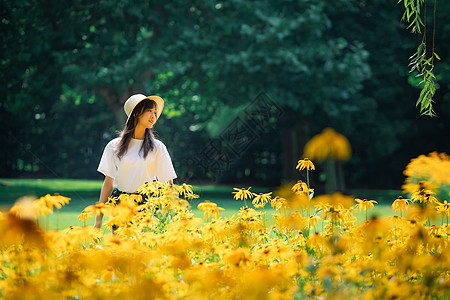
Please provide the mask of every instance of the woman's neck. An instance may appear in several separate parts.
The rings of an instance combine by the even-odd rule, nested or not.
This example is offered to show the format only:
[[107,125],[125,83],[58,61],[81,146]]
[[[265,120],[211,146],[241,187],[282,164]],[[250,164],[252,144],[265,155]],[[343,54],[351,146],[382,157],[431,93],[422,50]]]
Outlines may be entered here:
[[138,126],[136,126],[134,132],[133,138],[138,139],[144,139],[145,135],[145,132],[146,128]]

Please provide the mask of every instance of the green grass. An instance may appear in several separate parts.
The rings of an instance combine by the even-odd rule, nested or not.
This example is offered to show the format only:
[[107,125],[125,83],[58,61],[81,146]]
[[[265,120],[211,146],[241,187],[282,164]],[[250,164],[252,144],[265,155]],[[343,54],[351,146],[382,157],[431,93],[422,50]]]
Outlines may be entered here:
[[[19,197],[31,195],[36,197],[40,197],[49,194],[57,193],[70,198],[74,201],[94,203],[99,196],[102,185],[102,181],[96,180],[57,179],[56,179],[0,179],[0,205],[12,205]],[[232,198],[233,187],[229,186],[215,185],[194,185],[193,188],[195,193],[199,195],[202,201],[207,200],[213,201],[217,199],[222,200],[222,199],[231,200]],[[255,192],[269,192],[268,188],[251,188]]]
[[[93,226],[95,219],[88,220],[85,224],[77,219],[81,211],[72,211],[69,206],[65,207],[59,211],[55,211],[54,213],[44,217],[39,217],[39,226],[45,230],[62,230],[71,226]],[[226,210],[220,212],[220,217],[228,217],[238,214],[240,207],[244,204],[241,202],[233,202],[229,201],[226,203],[217,203]],[[368,219],[374,216],[379,218],[393,216],[395,213],[390,206],[384,205],[376,205],[374,209],[368,213]],[[273,223],[273,219],[272,215],[276,211],[272,209],[265,209],[265,216],[266,224],[270,227]],[[355,223],[359,224],[365,221],[365,212],[359,212],[357,216],[358,221]],[[192,210],[194,217],[201,218],[203,217],[203,212],[193,207]]]
[[[17,199],[24,196],[30,196],[39,197],[51,194],[58,193],[71,199],[70,203],[54,213],[39,219],[40,226],[45,229],[64,229],[71,225],[78,226],[84,226],[82,221],[77,220],[78,216],[85,207],[97,203],[103,181],[93,180],[53,179],[0,179],[0,205],[3,211],[8,211]],[[196,208],[198,204],[206,200],[216,203],[221,207],[225,208],[225,211],[221,212],[221,216],[228,217],[238,212],[243,203],[238,201],[233,200],[233,187],[229,186],[215,185],[194,185],[192,190],[201,197],[192,201],[192,210],[195,216],[201,218],[204,214]],[[268,192],[269,190],[265,188],[251,188],[255,192]],[[93,225],[94,219],[87,221],[87,225]]]
[[[40,197],[48,194],[58,193],[71,199],[70,203],[61,209],[48,216],[39,218],[39,225],[44,229],[50,230],[57,229],[64,229],[72,225],[77,226],[84,226],[83,222],[77,219],[80,213],[86,206],[91,205],[97,202],[100,191],[103,181],[93,180],[51,179],[0,179],[0,204],[4,212],[9,210],[16,200],[23,196],[32,195],[36,197]],[[237,201],[233,199],[232,191],[234,191],[232,186],[210,185],[200,185],[192,187],[196,193],[201,197],[192,201],[192,211],[195,217],[202,218],[203,212],[197,209],[198,204],[206,200],[216,203],[226,210],[219,213],[223,217],[229,217],[238,213],[239,209],[244,205],[244,201]],[[351,192],[358,197],[377,201],[381,204],[375,206],[374,210],[369,212],[368,217],[375,215],[379,217],[392,216],[394,213],[390,206],[393,200],[398,197],[400,191],[372,191],[356,190]],[[275,211],[268,204],[265,209],[267,224],[269,225],[273,224],[273,219],[272,215]],[[251,190],[256,193],[263,192],[269,192],[270,190],[266,188],[259,188],[255,187]],[[365,213],[361,212],[358,216],[358,222],[365,222]],[[90,219],[85,225],[94,225],[94,219]],[[246,203],[251,207],[251,203]],[[245,186],[237,186],[240,188]]]
[[22,196],[29,195],[39,196],[39,197],[49,193],[51,194],[56,193],[73,198],[80,197],[80,198],[88,196],[98,195],[102,185],[102,181],[94,180],[55,179],[0,179],[0,201],[4,202],[9,201],[13,201]]

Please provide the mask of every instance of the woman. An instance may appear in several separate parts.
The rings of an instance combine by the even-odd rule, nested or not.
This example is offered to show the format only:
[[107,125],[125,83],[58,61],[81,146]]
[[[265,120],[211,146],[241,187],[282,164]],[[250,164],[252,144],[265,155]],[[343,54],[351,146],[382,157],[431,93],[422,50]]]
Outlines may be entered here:
[[[160,141],[154,138],[153,131],[153,127],[161,114],[164,106],[164,100],[157,96],[151,96],[147,97],[141,94],[137,94],[128,98],[124,105],[124,109],[128,118],[126,124],[119,137],[114,139],[108,143],[104,150],[98,169],[99,172],[105,175],[105,179],[101,190],[99,202],[106,203],[110,195],[117,196],[123,193],[136,193],[137,189],[146,182],[150,182],[154,180],[172,183],[177,176],[174,170],[170,156],[164,144]],[[103,215],[99,214],[94,225],[97,229],[101,227]]]

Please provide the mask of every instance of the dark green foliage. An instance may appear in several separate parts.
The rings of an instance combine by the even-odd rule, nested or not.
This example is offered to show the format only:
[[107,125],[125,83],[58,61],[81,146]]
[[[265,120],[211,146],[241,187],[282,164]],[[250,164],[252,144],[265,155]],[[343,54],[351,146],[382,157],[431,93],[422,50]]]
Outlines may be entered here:
[[[2,42],[0,72],[2,161],[0,168],[0,177],[35,176],[78,178],[101,178],[96,169],[104,146],[122,126],[125,119],[122,104],[132,93],[159,94],[166,100],[164,115],[158,122],[156,130],[169,149],[181,181],[212,179],[196,160],[204,147],[231,124],[235,115],[263,91],[284,111],[276,127],[262,133],[215,178],[221,182],[278,183],[286,179],[303,179],[294,168],[306,141],[325,127],[332,127],[348,137],[353,147],[353,158],[342,167],[347,186],[377,186],[398,188],[403,179],[401,172],[411,157],[434,150],[445,151],[449,148],[448,139],[442,139],[443,132],[450,132],[448,88],[448,50],[449,30],[444,18],[450,10],[450,4],[438,3],[436,49],[442,59],[436,66],[440,88],[436,90],[434,108],[439,117],[432,120],[420,120],[413,104],[417,91],[409,85],[406,59],[418,43],[401,22],[402,8],[386,1],[339,0],[330,2],[298,1],[227,1],[223,3],[212,1],[78,1],[5,1],[0,5]],[[318,185],[321,175],[321,165],[312,179]],[[391,171],[389,179],[384,175],[388,167]]]

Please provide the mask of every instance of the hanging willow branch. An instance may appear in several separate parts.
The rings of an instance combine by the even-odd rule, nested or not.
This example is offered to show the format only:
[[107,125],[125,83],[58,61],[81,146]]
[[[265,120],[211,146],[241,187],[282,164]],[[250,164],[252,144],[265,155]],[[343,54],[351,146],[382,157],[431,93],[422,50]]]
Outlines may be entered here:
[[[433,25],[432,47],[431,56],[427,51],[426,30],[427,32],[426,21],[427,14],[426,10],[427,6],[426,0],[399,0],[398,3],[403,2],[405,9],[402,20],[409,24],[407,28],[411,28],[411,33],[422,33],[422,40],[416,51],[409,59],[410,72],[417,71],[418,73],[417,77],[421,77],[422,79],[418,86],[422,85],[422,89],[415,106],[420,106],[421,115],[436,116],[436,115],[433,109],[433,97],[436,91],[437,82],[434,73],[434,58],[440,60],[440,58],[434,50],[435,42],[435,26],[436,0],[434,0]],[[421,8],[424,7],[424,22],[421,18]]]

